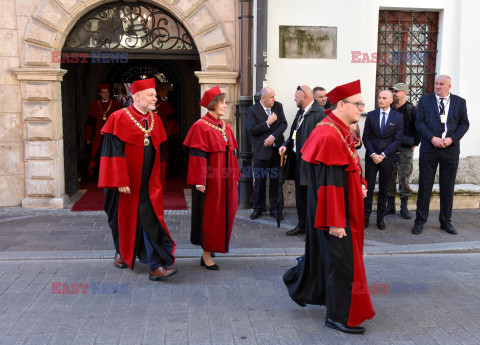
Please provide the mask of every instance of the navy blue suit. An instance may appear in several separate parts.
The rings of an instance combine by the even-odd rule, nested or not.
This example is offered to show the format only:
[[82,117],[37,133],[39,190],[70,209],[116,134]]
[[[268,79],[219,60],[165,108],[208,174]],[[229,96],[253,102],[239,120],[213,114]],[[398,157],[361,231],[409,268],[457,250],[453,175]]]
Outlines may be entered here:
[[429,94],[419,99],[416,122],[416,128],[421,136],[421,140],[419,164],[419,189],[415,224],[423,225],[428,218],[430,199],[435,177],[437,166],[439,166],[440,198],[440,212],[439,219],[441,224],[451,223],[451,219],[453,203],[453,197],[456,174],[458,166],[460,149],[460,140],[468,130],[469,124],[465,99],[450,93],[450,99],[449,108],[447,116],[447,130],[446,137],[452,138],[453,142],[450,146],[443,148],[437,148],[430,142],[434,136],[441,138],[444,131],[444,127],[441,123],[438,103],[435,94]]
[[[365,161],[365,178],[367,182],[367,196],[364,200],[365,212],[365,220],[368,222],[372,209],[373,196],[377,172],[379,172],[379,188],[377,208],[377,221],[383,220],[385,213],[387,192],[395,161],[396,153],[402,141],[403,133],[403,115],[391,109],[384,130],[381,134],[380,125],[380,109],[376,109],[368,113],[366,118],[363,137],[363,141],[366,150]],[[375,153],[380,154],[385,153],[385,158],[380,164],[375,164],[370,156]]]
[[[258,102],[247,109],[247,129],[251,135],[253,158],[254,173],[255,179],[253,193],[253,208],[258,209],[263,211],[266,207],[266,180],[268,175],[270,181],[269,192],[270,210],[276,209],[278,197],[278,169],[280,164],[279,147],[284,143],[284,136],[283,134],[287,127],[287,122],[283,110],[282,104],[278,102],[274,102],[270,112],[277,114],[277,120],[268,127],[267,121],[268,117],[266,112],[261,103],[262,102]],[[275,138],[274,145],[268,147],[264,146],[264,141],[271,135]]]

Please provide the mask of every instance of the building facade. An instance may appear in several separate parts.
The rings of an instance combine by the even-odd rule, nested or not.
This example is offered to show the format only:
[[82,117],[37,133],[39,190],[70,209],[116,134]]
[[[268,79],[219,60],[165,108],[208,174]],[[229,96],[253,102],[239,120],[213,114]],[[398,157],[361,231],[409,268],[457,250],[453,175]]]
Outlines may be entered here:
[[[241,59],[252,59],[253,89],[249,98],[264,85],[274,87],[278,101],[283,103],[289,125],[297,111],[293,99],[297,85],[322,86],[328,90],[341,83],[361,79],[366,111],[374,109],[377,91],[398,81],[409,83],[413,102],[422,94],[430,92],[435,75],[448,73],[452,78],[452,92],[465,98],[470,110],[470,129],[462,140],[461,159],[457,182],[480,184],[480,174],[475,168],[480,162],[475,136],[480,129],[480,119],[473,114],[476,86],[476,58],[480,52],[480,47],[476,43],[476,21],[480,11],[480,2],[473,0],[405,0],[400,3],[390,0],[339,0],[334,2],[305,0],[253,0],[253,51],[251,58],[241,43],[240,7],[247,1],[225,0],[157,0],[153,1],[47,0],[5,0],[0,26],[3,48],[0,52],[0,176],[0,207],[21,205],[26,208],[63,208],[78,187],[79,172],[77,168],[84,122],[89,103],[96,98],[95,85],[100,82],[123,78],[132,71],[149,70],[164,74],[177,91],[178,114],[181,135],[185,135],[190,125],[202,115],[198,101],[204,90],[218,84],[226,94],[229,111],[226,121],[234,128],[239,142],[246,134],[235,108],[241,99]],[[298,33],[288,33],[291,27],[320,27],[336,40],[323,50],[315,46],[327,40],[320,30],[314,43]],[[108,57],[126,53],[129,61],[107,60],[92,64],[92,52]],[[177,42],[167,48],[164,35],[157,28],[166,26],[167,36],[187,43],[188,49],[180,49]],[[292,56],[301,40],[313,51],[312,55]],[[89,53],[87,63],[71,59],[74,54]],[[183,34],[172,35],[174,29]],[[99,36],[109,38],[99,42]],[[156,18],[157,24],[148,24]]]

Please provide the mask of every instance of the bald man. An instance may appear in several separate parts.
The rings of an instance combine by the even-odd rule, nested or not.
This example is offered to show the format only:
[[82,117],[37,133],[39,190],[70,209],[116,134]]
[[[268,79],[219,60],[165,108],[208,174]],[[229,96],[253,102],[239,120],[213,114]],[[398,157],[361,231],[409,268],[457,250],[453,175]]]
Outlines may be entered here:
[[247,113],[247,129],[251,135],[253,158],[253,169],[255,179],[253,193],[253,212],[250,217],[253,220],[259,218],[266,207],[266,181],[268,176],[270,181],[269,188],[270,215],[277,219],[278,184],[278,170],[280,162],[280,157],[278,152],[278,148],[284,141],[284,133],[287,127],[287,122],[283,110],[283,105],[275,100],[275,91],[269,87],[265,87],[260,92],[260,101],[248,108]]
[[377,228],[383,231],[386,227],[384,220],[386,205],[387,192],[395,161],[396,153],[402,141],[403,133],[403,115],[391,109],[390,105],[393,103],[393,95],[391,91],[387,90],[382,90],[378,96],[378,104],[379,108],[368,113],[366,118],[363,137],[363,141],[366,150],[365,161],[365,178],[367,182],[367,196],[364,200],[365,216],[365,227],[368,227],[370,215],[372,211],[372,206],[373,196],[377,172],[379,173],[379,186],[377,210]]
[[421,136],[421,141],[419,163],[419,188],[415,224],[412,230],[412,234],[418,234],[423,230],[423,225],[428,219],[430,199],[436,172],[438,167],[439,173],[440,195],[440,212],[439,216],[440,228],[453,235],[458,233],[451,223],[454,189],[457,170],[459,161],[460,141],[470,127],[467,113],[466,100],[450,92],[451,86],[451,78],[447,75],[439,75],[435,83],[435,92],[419,99],[416,121],[416,128]]
[[308,169],[305,161],[301,159],[302,155],[301,150],[305,142],[318,123],[326,117],[324,110],[314,99],[312,90],[309,86],[303,85],[296,88],[294,100],[299,109],[296,115],[290,131],[289,139],[279,148],[279,154],[287,153],[288,157],[286,171],[287,169],[287,179],[295,179],[295,193],[298,222],[296,227],[285,234],[288,236],[302,235],[306,234],[307,198]]

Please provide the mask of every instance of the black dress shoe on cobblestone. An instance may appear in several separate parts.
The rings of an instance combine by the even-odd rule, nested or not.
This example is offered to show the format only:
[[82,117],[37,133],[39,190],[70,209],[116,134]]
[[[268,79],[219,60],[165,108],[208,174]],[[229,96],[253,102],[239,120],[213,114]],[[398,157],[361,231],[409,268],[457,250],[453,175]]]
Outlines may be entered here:
[[381,230],[384,230],[386,227],[385,222],[382,220],[377,220],[377,228]]
[[295,227],[295,228],[287,232],[286,235],[288,236],[305,235],[306,233],[306,229],[298,226]]
[[413,228],[412,229],[412,233],[415,234],[420,234],[422,232],[423,226],[419,224],[415,224]]
[[209,266],[208,264],[207,266],[204,260],[202,255],[200,264],[203,268],[204,267],[209,270],[219,270],[219,266],[218,265],[214,263],[214,264]]
[[250,219],[253,220],[257,219],[262,215],[262,211],[258,209],[255,209],[253,213],[250,215]]
[[358,326],[350,326],[342,324],[343,323],[336,322],[328,318],[327,317],[325,324],[328,327],[339,330],[340,331],[345,333],[358,334],[364,333],[366,329],[364,327]]
[[440,228],[444,230],[448,233],[456,236],[457,232],[450,223],[443,223],[445,224],[441,224]]

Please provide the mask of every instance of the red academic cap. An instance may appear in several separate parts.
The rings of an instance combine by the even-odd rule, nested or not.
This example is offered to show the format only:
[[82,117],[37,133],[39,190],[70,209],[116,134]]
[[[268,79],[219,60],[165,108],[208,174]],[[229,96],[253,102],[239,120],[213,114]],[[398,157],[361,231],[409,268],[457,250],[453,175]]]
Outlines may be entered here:
[[130,89],[131,94],[133,95],[138,92],[143,90],[152,88],[155,89],[155,78],[151,78],[147,79],[144,79],[138,80],[131,84]]
[[105,89],[110,89],[111,85],[110,87],[110,84],[106,83],[101,83],[96,86],[96,87],[98,90]]
[[335,104],[339,101],[351,96],[361,93],[361,89],[360,80],[357,80],[352,82],[342,85],[336,87],[328,93],[326,94],[331,103],[331,104]]
[[200,105],[206,108],[211,101],[211,100],[217,96],[222,93],[218,85],[206,91],[203,96],[199,104]]

